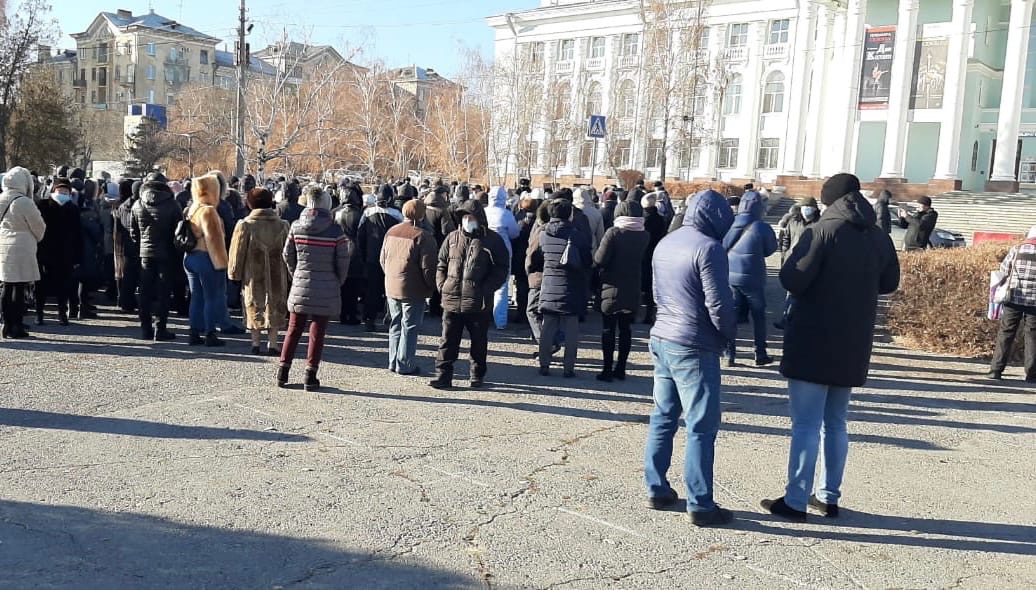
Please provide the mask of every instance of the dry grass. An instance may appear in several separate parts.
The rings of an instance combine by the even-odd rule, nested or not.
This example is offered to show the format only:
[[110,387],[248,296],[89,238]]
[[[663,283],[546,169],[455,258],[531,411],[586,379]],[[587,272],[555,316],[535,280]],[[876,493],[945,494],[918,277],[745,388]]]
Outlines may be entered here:
[[1011,246],[1007,243],[992,243],[963,249],[942,249],[900,254],[902,277],[900,289],[891,299],[887,322],[890,332],[901,339],[903,344],[911,348],[963,357],[991,357],[999,323],[987,319],[989,273],[997,268]]
[[718,182],[701,183],[677,181],[669,181],[664,184],[672,198],[683,198],[694,195],[704,190],[709,189],[713,190],[726,197],[735,196],[741,196],[745,193],[743,186],[717,181]]

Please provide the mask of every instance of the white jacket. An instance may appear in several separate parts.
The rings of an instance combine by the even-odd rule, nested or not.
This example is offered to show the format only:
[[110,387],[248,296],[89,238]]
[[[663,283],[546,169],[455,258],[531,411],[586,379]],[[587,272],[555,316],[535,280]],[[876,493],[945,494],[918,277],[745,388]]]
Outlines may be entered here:
[[0,195],[0,215],[4,216],[0,224],[0,282],[21,283],[40,281],[40,273],[36,256],[38,242],[43,239],[46,226],[41,214],[32,198],[33,180],[29,171],[21,167],[14,167],[4,175],[2,183],[3,191]]

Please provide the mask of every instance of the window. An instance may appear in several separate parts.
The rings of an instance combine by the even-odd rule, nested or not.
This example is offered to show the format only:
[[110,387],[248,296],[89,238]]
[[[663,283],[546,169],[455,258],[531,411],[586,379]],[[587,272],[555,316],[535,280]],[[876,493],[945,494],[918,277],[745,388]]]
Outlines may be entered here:
[[156,55],[156,46],[154,42],[150,42],[152,43],[147,43],[146,47],[146,51],[147,55],[154,56]]
[[622,56],[634,56],[639,54],[639,34],[632,33],[623,35],[622,40]]
[[592,37],[590,43],[590,58],[605,58],[605,39],[602,37]]
[[574,59],[575,51],[575,40],[562,40],[558,47],[558,53],[557,57],[558,61],[571,61]]
[[688,138],[684,143],[681,155],[681,161],[684,168],[695,168],[699,165],[700,157],[700,138]]
[[719,168],[733,168],[737,167],[738,155],[739,139],[734,138],[730,139],[722,139],[719,148]]
[[727,42],[727,47],[741,47],[747,45],[748,35],[748,23],[737,23],[729,25],[729,32]]
[[580,156],[580,167],[588,168],[595,166],[593,150],[594,151],[594,141],[586,141],[582,144]]
[[976,140],[973,144],[970,169],[973,173],[977,170],[977,166],[979,153],[979,144]]
[[771,74],[768,78],[764,87],[763,106],[762,113],[779,113],[783,111],[784,75],[778,71]]
[[135,78],[134,72],[135,72],[133,64],[127,64],[126,67],[125,78],[126,82],[130,83],[134,82],[134,76]]
[[662,158],[664,150],[663,140],[655,139],[649,141],[647,151],[647,168],[657,168],[661,167]]
[[554,140],[551,145],[551,160],[549,163],[549,168],[557,168],[566,167],[568,160],[568,140]]
[[97,69],[95,68],[91,68],[91,81],[96,81],[97,79]]
[[694,115],[703,115],[708,97],[708,86],[705,82],[704,76],[697,76],[692,89],[692,107]]
[[709,44],[710,32],[710,28],[707,26],[703,26],[700,32],[698,44],[698,49],[702,51],[707,51]]
[[148,98],[147,102],[151,104],[155,104],[155,91],[151,88],[148,92]]
[[98,79],[97,79],[99,87],[105,87],[108,85],[107,74],[107,68],[99,68],[98,73]]
[[522,150],[522,158],[525,167],[530,168],[538,166],[539,156],[539,143],[535,141],[531,141],[526,143]]
[[1036,160],[1024,160],[1020,162],[1020,166],[1018,179],[1020,183],[1024,183],[1029,184],[1036,183]]
[[626,167],[631,165],[632,153],[631,140],[627,139],[621,139],[616,141],[615,150],[618,157],[618,162],[614,165],[619,166]]
[[740,113],[741,107],[743,87],[743,78],[739,75],[735,75],[728,84],[724,98],[724,105],[723,110],[725,115],[736,115]]
[[108,97],[107,92],[107,88],[102,86],[98,88],[98,92],[97,103],[102,105],[107,103],[107,99]]
[[778,166],[779,138],[762,138],[760,142],[757,165],[758,169],[776,169]]
[[770,25],[769,44],[784,44],[788,42],[789,19],[783,19],[771,21]]
[[636,110],[636,99],[634,85],[632,80],[624,80],[619,86],[617,111],[620,117],[625,118],[634,118]]
[[586,113],[587,117],[594,115],[600,115],[604,114],[603,107],[603,101],[601,85],[595,81],[590,87],[587,94]]
[[77,79],[85,81],[86,77],[86,69],[82,67],[79,71],[79,78]]
[[199,55],[200,59],[200,64],[205,65],[209,64],[209,60],[208,51],[206,50],[201,50]]
[[571,88],[568,82],[566,82],[556,85],[553,94],[553,99],[550,112],[548,114],[548,118],[552,121],[558,121],[567,117],[569,114],[571,95]]
[[96,104],[97,102],[97,91],[92,89],[91,94],[91,101],[90,99],[91,104]]
[[146,66],[146,80],[155,80],[156,71],[154,65],[150,64]]
[[113,71],[114,80],[119,83],[121,74],[121,69],[117,67],[113,67]]
[[96,54],[95,56],[96,60],[100,63],[107,63],[109,58],[109,43],[102,43],[97,46],[95,50]]
[[542,64],[544,61],[544,50],[545,46],[543,42],[536,42],[531,44],[530,49],[530,64]]

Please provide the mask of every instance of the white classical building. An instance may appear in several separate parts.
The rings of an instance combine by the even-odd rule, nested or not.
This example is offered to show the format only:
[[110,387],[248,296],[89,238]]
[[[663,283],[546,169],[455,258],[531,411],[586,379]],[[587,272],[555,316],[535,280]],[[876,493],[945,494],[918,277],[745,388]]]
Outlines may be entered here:
[[[874,186],[899,186],[902,191],[927,194],[956,189],[1009,191],[1036,187],[1036,76],[1030,54],[1036,50],[1036,27],[1032,27],[1033,0],[710,0],[700,40],[711,69],[722,73],[722,88],[692,100],[682,120],[707,120],[702,138],[680,144],[678,123],[669,122],[667,178],[755,181],[785,185],[794,193],[815,194],[823,177],[849,170]],[[645,61],[644,40],[650,23],[641,0],[543,0],[540,8],[490,17],[487,22],[495,29],[497,63],[520,63],[519,84],[535,79],[571,106],[569,118],[577,122],[594,110],[609,117],[611,155],[597,160],[592,173],[601,180],[623,166],[644,171],[649,178],[658,178],[662,124],[651,120],[651,103],[643,87],[644,74],[659,64]],[[501,140],[518,117],[499,116],[506,108],[496,109],[495,154],[510,172],[546,180],[554,173],[564,181],[590,178],[590,159],[582,136],[560,144],[549,136],[550,121],[531,126],[517,142]],[[565,153],[550,163],[545,160],[550,142]]]

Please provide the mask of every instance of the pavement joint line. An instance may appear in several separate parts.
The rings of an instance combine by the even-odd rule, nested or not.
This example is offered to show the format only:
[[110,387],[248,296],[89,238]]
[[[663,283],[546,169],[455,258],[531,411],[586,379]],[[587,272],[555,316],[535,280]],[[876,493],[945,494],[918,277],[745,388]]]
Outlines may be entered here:
[[780,573],[775,572],[746,563],[741,563],[744,567],[754,572],[767,576],[789,582],[803,588],[809,588],[817,590],[823,589],[826,590],[826,587],[813,585]]
[[248,410],[257,414],[270,418],[276,419],[279,417],[272,414],[238,403],[234,403],[234,407],[235,406],[239,408]]
[[491,488],[491,485],[471,478],[461,474],[449,472],[429,465],[427,468],[433,471],[455,478],[460,479],[481,487],[487,488]]
[[363,444],[349,439],[332,434],[328,432],[317,432],[313,434],[322,435],[341,442],[347,443],[347,444],[359,447],[366,447]]
[[627,528],[604,520],[599,518],[573,511],[567,509],[562,507],[557,507],[558,511],[600,524],[608,527],[642,539],[647,539],[647,536]]
[[188,401],[183,402],[184,405],[197,405],[216,401],[220,401],[224,400],[229,396],[219,396],[205,399]]
[[804,538],[799,537],[798,540],[800,544],[808,549],[812,553],[849,579],[855,586],[863,590],[869,590],[869,588],[857,579],[849,572],[834,562],[816,549],[815,545],[820,543],[812,544],[808,543]]

